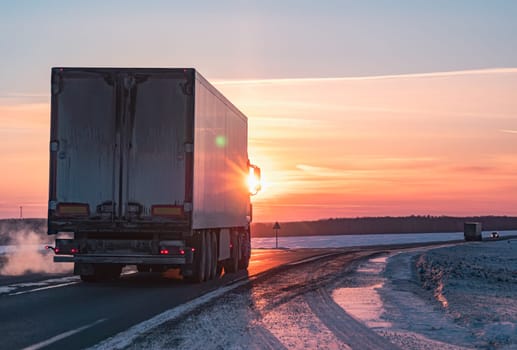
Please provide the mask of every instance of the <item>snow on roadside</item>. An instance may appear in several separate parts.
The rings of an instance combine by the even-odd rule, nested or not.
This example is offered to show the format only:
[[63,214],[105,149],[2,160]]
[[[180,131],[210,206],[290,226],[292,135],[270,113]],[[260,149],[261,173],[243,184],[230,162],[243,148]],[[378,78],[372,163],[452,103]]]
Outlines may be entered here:
[[471,330],[476,341],[476,346],[503,349],[517,349],[517,240],[509,240],[494,242],[479,242],[443,249],[432,250],[420,256],[416,263],[417,272],[423,287],[431,292],[448,319],[452,320],[456,324]]
[[285,303],[280,303],[277,307],[270,309],[270,300],[264,300],[262,295],[249,290],[242,290],[224,295],[220,301],[206,308],[190,314],[180,320],[172,320],[152,329],[135,339],[126,349],[303,349],[339,349],[348,350],[351,348],[340,342],[334,335],[312,312],[301,296],[295,298]]
[[419,249],[390,256],[386,264],[379,258],[367,261],[337,286],[333,293],[334,300],[350,314],[403,349],[459,349],[472,348],[495,349],[517,349],[517,239],[507,241],[475,242],[440,248]]

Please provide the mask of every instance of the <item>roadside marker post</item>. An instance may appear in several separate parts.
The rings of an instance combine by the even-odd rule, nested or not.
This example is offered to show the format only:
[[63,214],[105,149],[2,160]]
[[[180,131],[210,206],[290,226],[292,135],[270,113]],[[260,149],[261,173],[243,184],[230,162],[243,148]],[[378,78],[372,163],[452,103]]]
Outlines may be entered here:
[[278,231],[280,228],[280,226],[278,222],[275,222],[274,226],[273,227],[274,231],[275,229],[276,243],[276,249],[278,249]]

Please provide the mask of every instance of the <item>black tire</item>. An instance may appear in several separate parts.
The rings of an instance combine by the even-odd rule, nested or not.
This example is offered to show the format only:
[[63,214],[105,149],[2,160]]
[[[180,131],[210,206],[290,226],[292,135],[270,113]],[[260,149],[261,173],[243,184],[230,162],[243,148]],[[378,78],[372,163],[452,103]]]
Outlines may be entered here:
[[230,259],[229,259],[225,262],[224,267],[226,273],[234,273],[238,271],[239,267],[239,256],[241,248],[240,246],[240,242],[239,235],[236,233],[232,233],[231,238],[232,247]]
[[216,276],[215,278],[217,279],[221,277],[223,270],[223,264],[222,262],[218,262],[216,268]]
[[106,264],[107,265],[101,264],[94,264],[94,275],[80,275],[82,281],[87,282],[94,282],[114,280],[119,278],[123,266],[118,265]]
[[244,270],[248,268],[251,255],[251,245],[250,236],[249,232],[245,232],[247,233],[241,235],[242,238],[241,243],[241,258],[239,261],[239,269]]
[[98,272],[95,273],[99,275],[99,279],[105,281],[117,279],[120,277],[122,266],[117,265],[113,265],[109,264],[111,265],[102,265],[98,266]]
[[205,248],[204,246],[206,253],[206,276],[205,280],[207,281],[213,279],[214,275],[215,275],[212,267],[213,261],[212,240],[212,236],[210,232],[204,232],[205,238]]
[[98,281],[97,276],[95,275],[80,275],[81,280],[84,282],[89,283],[93,283]]
[[195,245],[194,259],[193,274],[186,279],[196,283],[202,283],[206,278],[206,251],[205,234],[202,232],[197,234]]
[[212,255],[211,274],[213,279],[215,279],[219,278],[220,274],[219,272],[218,274],[218,251],[217,238],[217,234],[213,231],[211,234],[211,249]]

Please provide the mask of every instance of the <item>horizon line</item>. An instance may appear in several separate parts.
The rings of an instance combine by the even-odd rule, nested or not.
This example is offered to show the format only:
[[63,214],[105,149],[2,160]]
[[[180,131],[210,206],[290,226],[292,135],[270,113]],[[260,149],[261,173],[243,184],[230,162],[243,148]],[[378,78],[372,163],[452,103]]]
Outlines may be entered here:
[[[305,222],[324,221],[330,220],[351,219],[393,218],[409,218],[413,217],[436,218],[473,218],[494,217],[517,218],[517,215],[490,214],[478,215],[462,215],[460,216],[456,215],[438,214],[440,215],[424,214],[409,214],[407,215],[382,215],[370,216],[334,217],[318,218],[306,219],[295,221],[280,221],[282,220],[253,222],[253,223],[258,224],[268,224],[276,222],[291,223]],[[47,217],[26,217],[22,218],[18,217],[5,217],[0,219],[0,221],[7,220],[47,220]]]

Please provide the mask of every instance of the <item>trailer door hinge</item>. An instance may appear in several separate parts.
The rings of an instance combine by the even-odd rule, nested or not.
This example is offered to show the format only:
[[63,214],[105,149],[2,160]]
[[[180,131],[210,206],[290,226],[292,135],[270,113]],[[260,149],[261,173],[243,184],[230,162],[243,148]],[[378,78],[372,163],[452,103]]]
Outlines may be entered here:
[[59,141],[55,141],[55,140],[50,142],[50,151],[53,152],[57,152],[59,149]]
[[193,144],[191,143],[185,143],[185,152],[188,153],[192,153],[194,148]]

